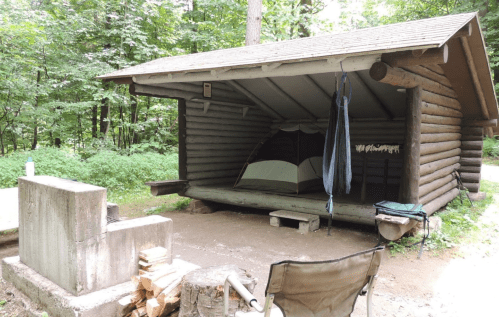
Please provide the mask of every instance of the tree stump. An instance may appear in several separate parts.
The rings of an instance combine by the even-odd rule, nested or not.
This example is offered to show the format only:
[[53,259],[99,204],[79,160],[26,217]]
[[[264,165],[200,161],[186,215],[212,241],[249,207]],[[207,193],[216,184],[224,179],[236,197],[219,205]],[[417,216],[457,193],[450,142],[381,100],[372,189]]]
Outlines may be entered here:
[[[224,312],[223,301],[224,284],[226,277],[230,274],[234,274],[238,276],[242,284],[252,293],[256,284],[256,280],[243,270],[234,265],[227,265],[223,266],[215,266],[196,270],[186,275],[183,280],[182,285],[180,312],[179,317],[223,317]],[[229,314],[234,316],[236,311],[247,311],[248,307],[244,300],[231,287],[229,301]]]

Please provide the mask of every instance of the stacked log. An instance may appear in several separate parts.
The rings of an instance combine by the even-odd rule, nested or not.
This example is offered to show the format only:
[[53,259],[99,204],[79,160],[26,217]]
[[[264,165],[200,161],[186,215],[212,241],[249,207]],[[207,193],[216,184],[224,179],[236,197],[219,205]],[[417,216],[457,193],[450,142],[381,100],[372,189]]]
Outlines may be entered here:
[[464,187],[472,193],[478,193],[480,185],[481,173],[483,138],[483,127],[470,126],[467,122],[464,121],[462,131],[462,138],[460,166],[459,170]]
[[[175,259],[173,264],[164,264],[156,267],[155,271],[140,271],[138,276],[132,276],[131,279],[134,285],[134,290],[127,296],[118,301],[119,307],[119,316],[132,317],[140,317],[144,316],[151,317],[163,317],[168,316],[173,317],[178,315],[178,309],[180,306],[180,296],[182,288],[182,281],[185,275],[194,270],[199,269],[199,266]],[[157,249],[150,253],[150,257],[141,257],[141,261],[153,261],[160,252]]]
[[[423,91],[422,96],[421,115],[421,136],[419,168],[420,175],[419,184],[419,203],[423,205],[426,212],[430,215],[444,206],[458,195],[457,182],[452,173],[460,167],[461,145],[461,129],[462,117],[461,106],[448,79],[443,75],[423,66],[404,67],[406,71],[425,78],[431,82]],[[427,89],[432,83],[447,90]]]
[[265,113],[253,107],[243,107],[209,104],[187,101],[186,106],[186,141],[187,179],[191,185],[233,184],[251,153],[269,135],[271,120]]

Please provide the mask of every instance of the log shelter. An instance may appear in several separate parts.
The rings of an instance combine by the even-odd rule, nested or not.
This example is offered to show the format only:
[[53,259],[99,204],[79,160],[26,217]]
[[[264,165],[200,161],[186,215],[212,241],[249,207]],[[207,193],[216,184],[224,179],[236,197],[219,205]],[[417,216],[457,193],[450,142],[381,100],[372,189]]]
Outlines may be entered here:
[[497,125],[498,107],[484,40],[476,13],[465,13],[320,36],[159,59],[97,77],[103,80],[129,85],[131,94],[177,99],[179,118],[179,181],[155,181],[149,184],[155,194],[177,193],[196,199],[274,210],[287,210],[328,216],[325,207],[328,196],[322,192],[289,195],[251,190],[232,189],[247,159],[263,141],[280,128],[297,124],[312,125],[325,133],[333,94],[342,71],[348,72],[353,92],[349,108],[353,177],[351,194],[334,198],[334,219],[366,224],[374,224],[374,202],[384,200],[423,204],[427,213],[432,214],[460,194],[453,171],[460,170],[464,186],[478,197],[482,157],[483,135]]

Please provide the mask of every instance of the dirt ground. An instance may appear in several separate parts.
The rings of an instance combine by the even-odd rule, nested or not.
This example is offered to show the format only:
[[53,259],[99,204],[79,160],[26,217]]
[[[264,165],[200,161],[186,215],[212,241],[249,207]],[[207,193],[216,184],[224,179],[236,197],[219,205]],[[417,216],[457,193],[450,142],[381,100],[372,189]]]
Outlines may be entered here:
[[[259,280],[254,294],[259,300],[263,300],[270,264],[282,260],[325,260],[344,256],[373,247],[378,240],[373,228],[343,223],[335,223],[331,237],[327,236],[326,223],[322,224],[320,230],[304,235],[297,232],[297,226],[276,228],[269,225],[268,211],[231,208],[210,214],[192,214],[184,211],[168,212],[161,215],[173,219],[174,229],[173,256],[203,266],[234,264],[245,269]],[[498,238],[499,218],[499,199],[494,203],[483,218],[488,223],[496,223],[496,227],[484,228],[485,241],[437,254],[425,252],[422,260],[417,260],[414,252],[393,257],[386,251],[383,257],[373,299],[375,316],[419,317],[440,316],[498,316],[493,305],[492,292],[499,283],[499,242]],[[0,301],[7,300],[0,311],[0,316],[24,316],[27,310],[37,308],[32,303],[9,284],[0,279]],[[0,239],[0,258],[16,255],[18,251],[16,242],[2,243]],[[365,299],[360,297],[352,317],[366,315]]]

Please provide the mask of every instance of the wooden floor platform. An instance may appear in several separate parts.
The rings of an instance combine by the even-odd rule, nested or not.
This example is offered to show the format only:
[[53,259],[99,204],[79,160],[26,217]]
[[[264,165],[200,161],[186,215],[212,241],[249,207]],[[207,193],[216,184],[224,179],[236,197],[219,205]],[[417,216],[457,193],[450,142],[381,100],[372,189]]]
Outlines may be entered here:
[[[318,215],[322,217],[328,217],[325,206],[329,197],[323,192],[299,194],[285,194],[239,189],[234,189],[230,186],[191,186],[185,191],[185,196],[196,199],[213,201],[221,203],[254,208],[273,210],[286,210]],[[360,199],[357,195],[353,194],[340,197],[334,197],[334,215],[333,220],[337,220],[370,225],[374,225],[375,211],[373,204],[376,201],[371,201],[361,204]]]

